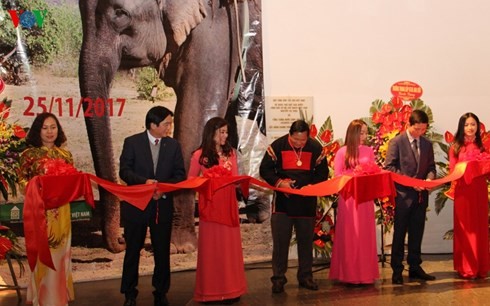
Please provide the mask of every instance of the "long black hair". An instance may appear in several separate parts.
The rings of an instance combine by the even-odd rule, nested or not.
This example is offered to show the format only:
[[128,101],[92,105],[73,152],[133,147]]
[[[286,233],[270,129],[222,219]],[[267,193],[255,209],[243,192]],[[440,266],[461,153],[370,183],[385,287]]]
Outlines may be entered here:
[[[219,165],[219,157],[214,139],[217,130],[223,127],[228,125],[228,122],[224,119],[220,117],[215,117],[208,120],[204,127],[201,144],[198,149],[202,149],[202,153],[199,162],[202,165],[207,168],[217,165]],[[222,145],[222,154],[227,157],[229,157],[232,155],[233,149],[227,138],[226,144]]]
[[461,149],[464,145],[465,141],[465,136],[464,129],[467,118],[473,118],[476,122],[477,128],[475,136],[475,142],[482,153],[485,149],[483,145],[480,133],[480,122],[478,117],[473,113],[469,112],[464,114],[460,117],[457,130],[455,134],[455,138],[453,144],[454,154],[457,158]]

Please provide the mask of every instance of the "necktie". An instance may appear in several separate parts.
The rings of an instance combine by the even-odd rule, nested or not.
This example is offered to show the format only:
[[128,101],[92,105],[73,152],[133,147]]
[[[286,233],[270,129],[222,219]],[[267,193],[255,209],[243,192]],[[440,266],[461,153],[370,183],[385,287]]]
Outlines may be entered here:
[[153,163],[154,169],[154,173],[156,173],[156,169],[158,161],[159,154],[159,150],[160,146],[158,145],[160,139],[155,139],[154,144],[154,146],[150,146]]
[[412,142],[412,148],[414,155],[415,158],[417,162],[418,165],[419,161],[419,155],[418,148],[417,139],[414,139]]

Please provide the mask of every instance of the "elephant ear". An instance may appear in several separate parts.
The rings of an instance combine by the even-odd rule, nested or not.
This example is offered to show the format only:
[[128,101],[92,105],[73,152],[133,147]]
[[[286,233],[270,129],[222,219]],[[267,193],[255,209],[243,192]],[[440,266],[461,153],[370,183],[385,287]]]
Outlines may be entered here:
[[159,4],[162,11],[169,23],[172,31],[175,42],[179,46],[184,42],[190,33],[207,15],[205,4],[202,0],[160,0]]

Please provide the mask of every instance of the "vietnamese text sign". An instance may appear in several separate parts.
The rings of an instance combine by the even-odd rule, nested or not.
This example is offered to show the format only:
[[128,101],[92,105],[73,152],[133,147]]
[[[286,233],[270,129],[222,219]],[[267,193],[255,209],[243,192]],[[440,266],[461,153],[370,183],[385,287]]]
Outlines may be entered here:
[[290,127],[293,122],[301,118],[300,112],[302,111],[306,115],[306,119],[313,114],[313,97],[266,97],[266,131],[269,142],[270,142],[288,133]]

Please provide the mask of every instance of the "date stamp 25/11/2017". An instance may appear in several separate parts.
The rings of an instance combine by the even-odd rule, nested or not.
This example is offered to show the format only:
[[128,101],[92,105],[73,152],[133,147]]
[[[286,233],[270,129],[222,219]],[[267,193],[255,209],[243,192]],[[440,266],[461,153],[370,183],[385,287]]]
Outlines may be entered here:
[[[122,98],[111,98],[105,99],[101,98],[93,99],[88,97],[77,99],[70,97],[65,98],[63,97],[36,97],[26,96],[23,101],[28,103],[23,113],[24,116],[35,116],[40,113],[49,112],[61,117],[67,116],[76,118],[81,117],[100,117],[104,116],[115,117],[121,117],[123,113],[126,99]],[[85,103],[85,109],[82,107]]]

